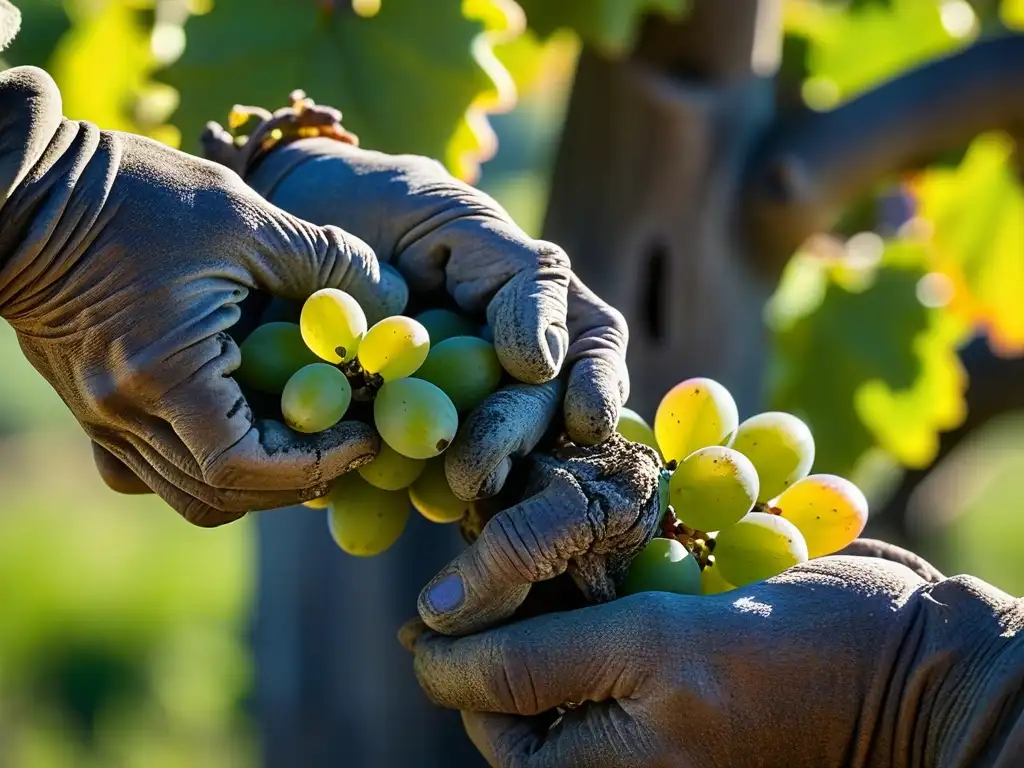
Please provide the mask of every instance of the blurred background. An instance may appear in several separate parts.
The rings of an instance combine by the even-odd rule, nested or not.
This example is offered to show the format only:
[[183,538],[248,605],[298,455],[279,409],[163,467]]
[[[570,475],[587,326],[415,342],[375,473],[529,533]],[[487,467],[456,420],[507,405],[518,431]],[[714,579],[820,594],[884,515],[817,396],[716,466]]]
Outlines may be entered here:
[[[61,87],[67,116],[150,136],[191,152],[206,120],[224,121],[235,102],[277,108],[293,87],[339,109],[366,147],[431,155],[495,196],[527,231],[564,244],[586,281],[625,313],[631,324],[632,406],[649,418],[667,385],[690,375],[713,375],[735,392],[744,416],[766,406],[789,409],[808,420],[819,444],[816,470],[848,474],[864,488],[873,504],[868,533],[913,547],[947,574],[972,573],[1017,596],[1024,596],[1024,303],[1024,193],[1011,125],[993,124],[929,151],[841,199],[844,215],[796,247],[764,247],[741,215],[759,155],[778,118],[830,112],[929,61],[1024,30],[1024,0],[580,1],[438,0],[428,13],[414,0],[14,0],[24,15],[23,31],[0,64],[46,67]],[[413,613],[417,590],[460,546],[455,530],[415,522],[396,548],[371,562],[348,558],[332,545],[321,513],[306,509],[275,511],[216,530],[192,529],[155,498],[118,497],[94,473],[88,441],[58,398],[22,358],[10,328],[0,327],[0,768],[476,764],[453,716],[425,705],[393,633]],[[999,95],[1024,115],[1024,54],[1016,37],[1015,88]],[[831,139],[840,159],[861,132],[854,125]]]

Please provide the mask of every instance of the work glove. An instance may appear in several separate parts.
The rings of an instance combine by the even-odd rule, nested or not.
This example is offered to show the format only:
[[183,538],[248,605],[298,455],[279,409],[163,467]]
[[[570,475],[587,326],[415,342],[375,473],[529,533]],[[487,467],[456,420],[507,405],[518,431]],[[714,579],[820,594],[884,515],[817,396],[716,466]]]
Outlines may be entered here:
[[625,361],[627,331],[623,316],[592,293],[571,271],[569,259],[557,245],[528,237],[493,198],[449,175],[439,162],[420,156],[384,154],[359,147],[357,138],[343,128],[339,111],[316,104],[297,91],[288,106],[272,114],[261,109],[237,107],[232,117],[259,122],[243,141],[215,123],[209,124],[202,140],[206,156],[230,166],[271,202],[307,220],[339,226],[366,241],[382,261],[392,263],[406,280],[413,296],[445,294],[464,312],[479,315],[491,326],[496,354],[505,370],[522,383],[547,386],[541,393],[513,387],[514,394],[499,394],[466,421],[468,427],[446,452],[447,476],[454,492],[467,501],[492,496],[502,488],[513,458],[524,456],[534,448],[562,407],[565,429],[572,440],[583,445],[597,444],[614,432],[629,387]]
[[239,348],[229,332],[240,316],[240,303],[255,289],[297,301],[326,286],[347,290],[373,315],[384,316],[404,288],[383,280],[370,246],[334,227],[313,226],[267,203],[230,170],[137,136],[100,130],[90,123],[63,119],[60,95],[52,79],[38,68],[22,67],[0,73],[0,314],[11,324],[29,361],[52,385],[93,440],[101,473],[113,488],[128,491],[153,490],[192,523],[214,527],[254,510],[281,507],[324,494],[331,479],[374,457],[380,442],[368,425],[346,421],[320,434],[298,434],[277,421],[257,418],[232,375],[240,363]]
[[467,733],[492,765],[512,768],[656,768],[702,766],[816,768],[867,766],[939,768],[1009,768],[1020,765],[1024,745],[1024,603],[974,578],[960,576],[929,584],[905,566],[882,558],[836,556],[810,561],[769,580],[715,596],[688,596],[651,592],[577,610],[540,616],[461,638],[446,637],[410,624],[402,640],[415,654],[415,670],[425,691],[436,704],[462,710]]

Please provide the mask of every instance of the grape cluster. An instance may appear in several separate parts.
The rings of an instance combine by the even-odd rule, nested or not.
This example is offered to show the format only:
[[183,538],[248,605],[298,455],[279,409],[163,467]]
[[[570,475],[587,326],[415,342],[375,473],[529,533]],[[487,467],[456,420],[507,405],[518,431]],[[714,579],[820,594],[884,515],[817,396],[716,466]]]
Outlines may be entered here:
[[308,507],[328,509],[329,531],[341,549],[352,555],[373,556],[386,550],[400,538],[413,508],[434,523],[459,522],[469,505],[454,495],[446,479],[443,454],[457,434],[460,415],[472,410],[498,388],[504,374],[485,327],[479,328],[461,315],[446,309],[428,309],[415,317],[389,316],[370,326],[359,303],[344,291],[328,288],[312,294],[303,304],[298,323],[270,322],[256,327],[241,345],[242,362],[235,376],[243,385],[280,398],[280,412],[291,429],[310,434],[332,428],[348,414],[354,402],[372,403],[372,421],[383,442],[374,460],[337,479],[323,497],[305,503]]
[[768,578],[809,559],[834,553],[851,543],[864,529],[869,509],[863,493],[850,481],[831,474],[810,474],[816,453],[810,429],[797,416],[782,412],[762,412],[740,423],[734,399],[725,387],[709,378],[691,378],[676,385],[664,396],[656,411],[653,429],[637,413],[624,408],[617,428],[622,437],[654,447],[662,457],[669,495],[661,532],[632,562],[620,592],[664,591],[685,594],[716,594]]

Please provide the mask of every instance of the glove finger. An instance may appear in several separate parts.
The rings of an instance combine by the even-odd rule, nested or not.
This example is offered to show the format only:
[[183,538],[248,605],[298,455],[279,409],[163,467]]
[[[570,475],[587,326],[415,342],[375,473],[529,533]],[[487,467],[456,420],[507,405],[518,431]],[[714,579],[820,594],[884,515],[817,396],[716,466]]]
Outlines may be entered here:
[[541,385],[512,385],[499,390],[490,396],[466,418],[452,444],[445,453],[445,469],[449,484],[455,495],[467,502],[492,497],[501,490],[512,467],[513,459],[525,456],[537,445],[556,416],[562,393],[562,383],[556,379]]
[[621,313],[601,300],[573,274],[570,282],[568,324],[571,340],[566,361],[571,367],[564,404],[566,428],[570,438],[580,445],[592,445],[600,443],[613,433],[617,427],[620,410],[629,396],[629,381],[626,363],[628,332],[625,320]]
[[637,651],[644,648],[643,627],[633,610],[617,602],[520,621],[466,637],[454,638],[430,632],[422,633],[414,645],[414,667],[419,682],[430,699],[439,706],[471,711],[534,716],[570,702],[599,701],[636,695],[646,677],[649,654]]
[[[564,252],[554,244],[529,239],[513,224],[494,215],[465,215],[465,209],[448,205],[449,211],[441,210],[409,238],[397,245],[394,262],[415,291],[433,290],[444,286],[460,307],[471,312],[485,309],[494,333],[496,354],[506,371],[521,382],[537,384],[552,380],[561,370],[569,344],[567,321],[570,262]],[[472,189],[470,195],[479,197],[480,193]]]
[[599,528],[588,520],[589,504],[579,487],[559,474],[541,492],[517,505],[501,511],[486,524],[475,542],[462,552],[421,591],[418,601],[419,612],[425,623],[436,631],[451,635],[463,635],[493,624],[511,615],[524,601],[533,583],[550,579],[564,572],[570,559],[589,551]]
[[920,556],[913,552],[889,543],[879,540],[863,538],[858,538],[846,547],[835,554],[842,555],[870,557],[888,560],[906,566],[927,582],[937,583],[945,578],[943,574],[930,563]]
[[153,494],[153,490],[143,482],[135,472],[116,456],[97,442],[91,441],[92,450],[95,464],[100,477],[108,487],[115,492],[127,495]]
[[[604,702],[599,704],[587,703],[578,708],[565,712],[558,723],[549,728],[549,718],[467,712],[462,713],[467,734],[491,765],[510,766],[525,768],[632,768],[639,765],[652,765],[651,737],[645,735],[644,729],[616,702]],[[672,764],[684,767],[691,764],[674,754]]]
[[211,487],[266,491],[289,490],[311,492],[344,473],[372,459],[379,449],[379,438],[369,425],[353,421],[343,421],[325,431],[313,434],[299,433],[274,420],[255,420],[243,393],[231,375],[241,362],[238,347],[225,333],[218,333],[167,359],[161,379],[174,381],[175,370],[195,372],[172,388],[158,403],[159,415],[169,423],[199,467],[202,481]]

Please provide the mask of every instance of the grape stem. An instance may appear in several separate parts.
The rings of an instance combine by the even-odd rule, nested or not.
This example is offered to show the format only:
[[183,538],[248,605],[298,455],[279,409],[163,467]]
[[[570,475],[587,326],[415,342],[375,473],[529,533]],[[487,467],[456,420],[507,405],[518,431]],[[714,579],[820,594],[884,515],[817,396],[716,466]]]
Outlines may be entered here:
[[662,520],[661,533],[664,538],[674,539],[682,544],[695,558],[702,571],[709,564],[709,560],[714,550],[715,540],[705,532],[690,527],[678,520],[673,507],[669,505]]
[[339,364],[338,368],[345,374],[351,384],[353,400],[361,402],[369,402],[373,400],[385,381],[379,374],[370,374],[363,370],[357,358],[348,362]]

